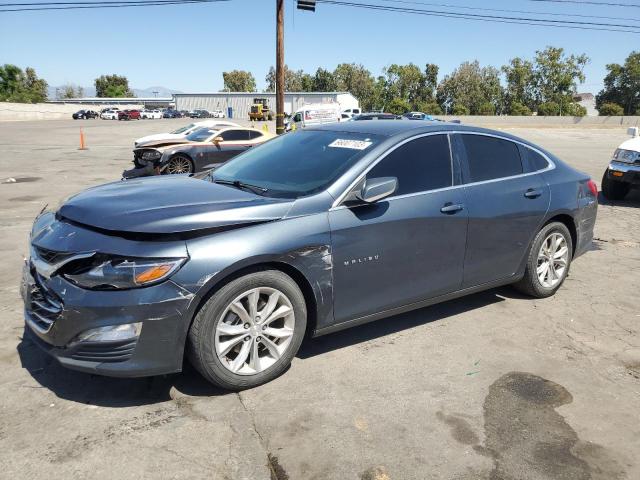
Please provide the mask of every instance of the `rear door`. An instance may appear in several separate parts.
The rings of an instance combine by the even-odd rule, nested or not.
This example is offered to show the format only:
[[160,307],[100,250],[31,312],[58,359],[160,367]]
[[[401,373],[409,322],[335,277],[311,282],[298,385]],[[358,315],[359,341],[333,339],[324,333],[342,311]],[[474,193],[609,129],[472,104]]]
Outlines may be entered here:
[[394,177],[398,178],[398,188],[392,196],[372,204],[355,206],[339,206],[329,211],[334,265],[334,315],[338,323],[416,302],[457,290],[462,281],[467,222],[463,188],[455,185],[448,137],[445,133],[419,137],[401,145],[384,157],[366,173],[366,178]]
[[526,160],[522,158],[519,144],[511,140],[496,136],[472,133],[460,133],[453,136],[455,146],[460,152],[463,163],[464,190],[469,217],[464,273],[463,288],[510,278],[517,272],[528,250],[529,244],[540,227],[548,209],[550,195],[548,186],[540,174],[529,172]]

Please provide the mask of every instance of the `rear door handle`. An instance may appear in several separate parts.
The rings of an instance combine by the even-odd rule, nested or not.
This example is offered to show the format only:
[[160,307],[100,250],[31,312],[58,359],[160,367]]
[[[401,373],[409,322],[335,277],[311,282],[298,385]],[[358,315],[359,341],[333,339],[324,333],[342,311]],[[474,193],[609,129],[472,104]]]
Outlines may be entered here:
[[454,214],[464,209],[463,205],[459,204],[454,204],[450,202],[447,202],[440,210],[442,213],[447,214]]
[[538,189],[529,188],[524,194],[525,197],[528,198],[532,199],[540,197],[542,195],[542,191]]

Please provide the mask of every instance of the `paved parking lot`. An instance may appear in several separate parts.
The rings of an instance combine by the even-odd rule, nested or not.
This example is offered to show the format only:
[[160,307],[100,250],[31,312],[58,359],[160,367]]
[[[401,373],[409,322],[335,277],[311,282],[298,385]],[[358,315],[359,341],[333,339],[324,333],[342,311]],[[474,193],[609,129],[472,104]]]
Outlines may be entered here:
[[[183,374],[146,379],[110,379],[63,370],[23,337],[22,307],[17,287],[31,221],[46,203],[54,206],[72,192],[117,178],[130,164],[133,138],[176,128],[187,120],[122,122],[70,121],[13,122],[0,124],[0,182],[13,177],[16,183],[0,183],[0,226],[2,230],[0,276],[0,438],[1,478],[16,479],[127,479],[150,478],[374,480],[447,479],[574,479],[614,480],[640,477],[640,191],[621,203],[601,202],[592,251],[574,262],[570,277],[556,296],[541,301],[524,298],[509,288],[493,290],[305,342],[288,373],[270,384],[234,395],[212,388],[188,366]],[[624,129],[528,129],[509,131],[542,145],[593,177],[598,184],[613,149],[626,137]],[[83,125],[89,150],[78,151],[79,127]]]

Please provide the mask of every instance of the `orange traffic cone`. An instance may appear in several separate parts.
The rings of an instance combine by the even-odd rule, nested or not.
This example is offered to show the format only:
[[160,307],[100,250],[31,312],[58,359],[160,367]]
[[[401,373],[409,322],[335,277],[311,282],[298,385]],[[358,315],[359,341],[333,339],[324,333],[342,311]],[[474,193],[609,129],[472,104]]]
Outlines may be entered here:
[[80,145],[79,150],[88,150],[88,149],[85,144],[85,142],[84,133],[82,128],[80,128]]

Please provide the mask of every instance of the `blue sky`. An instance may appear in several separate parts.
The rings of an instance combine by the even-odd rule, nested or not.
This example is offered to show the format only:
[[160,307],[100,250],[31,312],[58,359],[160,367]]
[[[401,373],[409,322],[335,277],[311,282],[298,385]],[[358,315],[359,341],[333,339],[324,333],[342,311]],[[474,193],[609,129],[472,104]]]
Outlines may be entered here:
[[[267,69],[275,62],[275,0],[233,0],[228,3],[111,9],[54,11],[22,13],[0,13],[0,63],[12,63],[22,67],[31,66],[52,85],[72,83],[89,87],[100,74],[118,73],[127,76],[132,87],[141,88],[159,85],[188,92],[218,90],[222,88],[222,71],[236,69],[251,70],[262,89]],[[607,62],[621,62],[639,44],[640,34],[587,31],[479,22],[375,11],[319,4],[316,13],[294,10],[294,0],[286,0],[285,61],[291,68],[314,72],[318,66],[330,69],[343,62],[362,63],[377,76],[385,65],[393,63],[439,64],[441,77],[466,60],[478,59],[483,64],[499,66],[515,56],[532,57],[535,51],[549,45],[564,47],[569,53],[586,53],[592,60],[586,71],[587,81],[578,90],[596,92],[601,88]],[[431,3],[549,12],[561,12],[630,18],[627,23],[639,23],[640,8],[622,8],[535,2],[523,0],[431,0]],[[382,0],[353,0],[365,3],[382,3]],[[640,3],[629,0],[617,0],[621,3]],[[415,4],[415,8],[438,8]],[[600,20],[613,23],[622,21]]]

